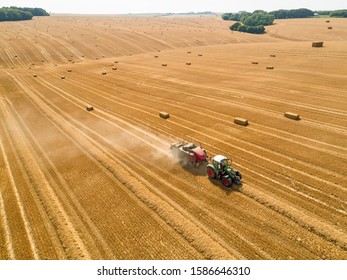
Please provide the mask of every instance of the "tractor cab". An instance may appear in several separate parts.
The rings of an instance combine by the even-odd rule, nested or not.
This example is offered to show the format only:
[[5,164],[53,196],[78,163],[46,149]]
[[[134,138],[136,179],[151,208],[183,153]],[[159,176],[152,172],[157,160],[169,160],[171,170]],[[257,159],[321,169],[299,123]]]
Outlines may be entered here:
[[225,170],[229,167],[230,169],[230,159],[226,158],[226,157],[221,155],[217,155],[212,159],[212,163],[216,169],[220,171]]

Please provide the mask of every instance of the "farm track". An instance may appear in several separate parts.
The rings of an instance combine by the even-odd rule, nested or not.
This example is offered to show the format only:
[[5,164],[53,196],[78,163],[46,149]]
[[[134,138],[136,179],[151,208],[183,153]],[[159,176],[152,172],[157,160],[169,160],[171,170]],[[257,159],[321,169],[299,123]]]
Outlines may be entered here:
[[[276,26],[262,39],[244,34],[228,34],[223,30],[227,23],[211,18],[107,18],[101,19],[55,17],[0,27],[0,67],[0,173],[6,175],[0,183],[0,259],[347,259],[347,180],[345,175],[347,148],[345,80],[347,70],[343,63],[335,70],[337,63],[346,59],[344,41],[333,40],[332,32],[323,36],[332,39],[324,49],[312,51],[306,47],[308,39],[289,42],[276,38]],[[169,152],[170,142],[184,139],[203,144],[210,155],[221,154],[232,157],[235,166],[244,175],[243,189],[226,189],[206,176],[204,167],[180,166]],[[284,111],[295,111],[303,117],[299,122],[283,118]],[[237,116],[249,118],[249,127],[239,127],[231,122]],[[158,118],[159,111],[169,111],[170,118],[165,120]],[[269,63],[275,66],[274,72],[264,70]],[[86,112],[86,105],[94,105],[94,111]],[[256,67],[250,63],[256,58],[261,62]],[[318,18],[311,28],[317,28],[321,22]],[[277,53],[277,58],[269,58],[270,53]],[[338,21],[343,34],[344,22]],[[303,28],[302,35],[309,36]]]

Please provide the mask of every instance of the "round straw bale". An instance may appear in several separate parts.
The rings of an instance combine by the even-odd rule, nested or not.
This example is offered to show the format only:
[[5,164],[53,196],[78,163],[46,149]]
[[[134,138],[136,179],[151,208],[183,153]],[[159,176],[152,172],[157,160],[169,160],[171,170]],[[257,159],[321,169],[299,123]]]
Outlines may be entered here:
[[274,68],[273,66],[267,66],[266,69],[271,70],[275,69]]
[[332,26],[329,26],[328,29],[332,29]]
[[33,77],[37,77],[37,74],[34,74]]
[[276,55],[274,54],[270,54],[270,57],[276,57]]
[[155,55],[154,58],[158,58],[158,55]]
[[191,65],[191,62],[186,62],[186,65]]
[[253,61],[252,64],[258,64],[258,62],[257,61]]
[[86,110],[89,111],[90,111],[94,110],[93,106],[88,105],[87,107],[86,105]]
[[198,54],[198,56],[202,56],[202,54]]
[[61,76],[61,79],[65,79],[65,76]]
[[72,69],[68,69],[67,72],[72,72]]
[[117,70],[117,67],[112,67],[112,70]]
[[104,71],[103,70],[102,75],[106,75],[107,73],[108,72]]
[[162,66],[167,66],[167,64],[162,64]]

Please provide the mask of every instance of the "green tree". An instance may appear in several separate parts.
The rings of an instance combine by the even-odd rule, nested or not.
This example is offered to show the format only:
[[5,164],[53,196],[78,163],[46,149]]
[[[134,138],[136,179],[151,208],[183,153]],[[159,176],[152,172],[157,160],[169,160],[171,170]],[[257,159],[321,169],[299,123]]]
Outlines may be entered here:
[[235,23],[229,27],[230,29],[234,31],[238,31],[239,26],[243,25],[239,22],[237,22]]
[[347,16],[347,10],[335,10],[337,11],[332,11],[330,14],[331,17],[333,17],[346,18]]
[[28,20],[32,18],[33,16],[30,12],[22,11],[17,9],[9,8],[8,8],[5,7],[0,9],[0,21],[13,21],[24,20]]
[[29,12],[34,16],[49,16],[49,12],[48,14],[44,9],[40,8],[29,8],[25,7],[23,8],[12,6],[10,8],[19,10]]
[[49,14],[44,10],[40,8],[20,8],[12,6],[10,8],[6,7],[0,8],[0,21],[13,21],[24,20],[28,20],[32,19],[33,16],[49,16]]
[[238,21],[229,27],[232,30],[256,34],[261,34],[265,32],[264,26],[272,25],[275,18],[275,16],[266,12],[262,10],[257,10],[252,13],[246,12],[241,12],[237,14],[228,13],[223,15],[222,18],[230,20],[230,19]]
[[228,20],[239,21],[242,14],[243,13],[226,13],[222,15],[222,19],[224,20]]
[[276,11],[269,12],[277,19],[298,18],[306,18],[314,16],[314,12],[308,9],[302,8],[300,9],[285,10],[281,9]]

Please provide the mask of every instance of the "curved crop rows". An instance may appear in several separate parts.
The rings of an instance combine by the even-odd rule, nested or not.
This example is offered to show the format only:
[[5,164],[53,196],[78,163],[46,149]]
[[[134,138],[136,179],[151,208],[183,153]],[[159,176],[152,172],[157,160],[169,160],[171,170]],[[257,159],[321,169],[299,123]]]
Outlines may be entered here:
[[[347,69],[345,20],[336,20],[332,33],[322,33],[322,40],[327,40],[323,49],[311,48],[311,40],[316,40],[316,30],[326,28],[324,19],[305,19],[307,27],[295,33],[282,20],[263,36],[229,32],[227,23],[213,16],[193,17],[64,17],[57,16],[18,23],[5,23],[0,26],[0,222],[0,259],[347,259],[347,100],[345,96]],[[182,139],[202,144],[210,156],[222,154],[233,159],[233,165],[244,175],[242,188],[225,189],[219,182],[208,179],[204,166],[180,165],[170,152],[170,143]],[[248,118],[249,124],[246,128],[232,123],[235,117]],[[283,117],[288,111],[300,114],[301,119],[297,121]],[[171,118],[164,120],[159,117],[159,111],[169,112]],[[301,20],[291,20],[294,28]],[[94,106],[94,110],[86,111],[88,105]],[[274,70],[266,69],[270,64]]]

